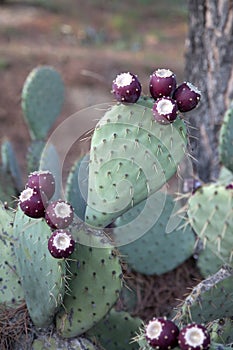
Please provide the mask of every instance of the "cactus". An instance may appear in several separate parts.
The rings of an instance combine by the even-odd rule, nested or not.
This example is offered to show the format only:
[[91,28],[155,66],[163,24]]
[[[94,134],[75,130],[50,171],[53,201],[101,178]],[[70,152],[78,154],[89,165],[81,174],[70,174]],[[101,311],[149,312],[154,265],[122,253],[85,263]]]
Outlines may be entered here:
[[198,236],[203,241],[204,247],[208,248],[224,263],[232,264],[232,236],[233,214],[233,191],[230,189],[226,189],[225,186],[217,184],[208,184],[197,190],[194,195],[190,197],[188,204],[188,214],[191,224]]
[[223,119],[223,123],[220,130],[219,139],[219,152],[220,160],[225,167],[230,170],[233,171],[233,156],[232,145],[233,133],[232,134],[233,127],[233,106],[231,106],[226,112]]
[[97,339],[101,345],[106,349],[111,350],[125,350],[123,349],[132,350],[137,350],[138,348],[137,344],[130,341],[135,336],[138,329],[142,324],[142,320],[136,317],[132,317],[126,312],[118,312],[112,309],[101,321],[87,332],[87,337],[93,340]]
[[233,342],[233,322],[232,318],[221,318],[223,319],[215,320],[211,325],[211,340],[217,343],[229,344]]
[[130,105],[118,104],[107,111],[96,127],[92,138],[90,154],[88,196],[86,214],[86,222],[95,227],[104,227],[108,225],[116,218],[156,191],[175,173],[180,161],[184,158],[187,139],[186,138],[186,131],[184,123],[179,118],[172,125],[160,125],[153,120],[152,111],[150,108],[143,107],[137,104]]
[[22,287],[24,291],[25,300],[27,305],[30,316],[34,324],[39,327],[44,327],[50,324],[63,299],[65,288],[65,262],[52,258],[48,250],[47,245],[48,239],[51,233],[49,228],[43,219],[32,219],[25,216],[22,211],[18,208],[14,220],[14,236],[16,241],[14,245],[15,253],[17,257],[21,279]]
[[215,273],[220,269],[223,263],[221,259],[216,256],[216,255],[210,248],[206,247],[198,254],[198,256],[197,265],[203,277],[206,278]]
[[[135,240],[131,236],[132,242],[119,247],[119,251],[131,268],[136,271],[147,275],[151,275],[155,274],[159,275],[167,272],[175,268],[191,256],[194,252],[195,238],[190,225],[185,226],[185,219],[181,220],[177,227],[171,232],[167,233],[167,227],[169,220],[172,216],[172,212],[174,205],[174,199],[169,195],[166,196],[164,206],[161,208],[164,198],[164,193],[158,192],[151,196],[151,200],[144,211],[145,201],[142,202],[124,214],[115,221],[116,230],[115,241],[124,239],[128,232],[133,233]],[[152,210],[154,213],[153,220],[148,231],[146,228],[150,222]],[[143,211],[143,214],[138,220],[134,219]],[[144,233],[141,237],[137,238],[137,233]]]
[[51,335],[47,336],[43,335],[34,340],[33,344],[32,345],[32,350],[49,350],[47,349],[54,350],[98,350],[98,348],[91,343],[88,339],[84,338],[77,338],[69,340],[60,339],[55,335],[51,336]]
[[12,224],[13,218],[10,211],[5,209],[2,203],[0,203],[0,249],[1,253],[0,270],[0,304],[5,303],[8,305],[17,307],[20,302],[24,299],[24,294],[20,282],[18,267],[16,264],[16,258],[13,247],[14,241]]
[[25,81],[22,92],[22,109],[24,118],[29,128],[30,134],[32,139],[44,139],[46,138],[51,127],[60,113],[64,98],[64,86],[60,74],[53,68],[49,66],[41,66],[32,70]]
[[[65,296],[63,302],[64,307],[61,308],[56,317],[56,321],[57,331],[64,337],[69,338],[80,335],[89,329],[101,319],[109,310],[118,298],[121,287],[122,272],[118,257],[114,253],[113,248],[110,248],[108,244],[101,243],[100,239],[89,233],[89,241],[93,246],[89,246],[79,244],[76,251],[71,255],[68,268],[71,274],[69,285],[69,291]],[[93,247],[97,244],[101,246],[97,248]]]
[[186,324],[189,322],[198,322],[196,323],[208,322],[225,317],[232,317],[233,297],[233,291],[232,287],[233,277],[233,269],[226,265],[222,267],[219,271],[205,280],[201,282],[194,288],[190,294],[184,301],[180,307],[177,313],[176,318],[181,322]]

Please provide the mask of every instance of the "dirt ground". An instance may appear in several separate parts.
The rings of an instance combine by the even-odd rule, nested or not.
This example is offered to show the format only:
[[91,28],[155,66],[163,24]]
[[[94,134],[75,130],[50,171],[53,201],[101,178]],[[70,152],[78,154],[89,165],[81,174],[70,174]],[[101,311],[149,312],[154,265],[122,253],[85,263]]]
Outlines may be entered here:
[[[21,105],[21,92],[23,84],[29,72],[35,67],[42,64],[51,65],[61,73],[66,89],[65,104],[56,126],[72,114],[82,109],[99,103],[113,101],[110,92],[112,79],[120,72],[130,71],[138,75],[142,83],[144,93],[148,94],[148,76],[157,68],[167,67],[175,71],[179,80],[183,79],[184,57],[184,45],[187,29],[185,19],[180,13],[170,13],[169,18],[150,4],[135,8],[135,13],[128,9],[129,4],[119,9],[113,9],[99,1],[68,1],[66,8],[61,7],[50,9],[12,1],[8,1],[0,7],[0,134],[1,141],[5,136],[13,143],[24,175],[26,171],[25,155],[30,139],[22,116]],[[64,6],[65,2],[57,1]],[[72,4],[72,8],[67,6]]]

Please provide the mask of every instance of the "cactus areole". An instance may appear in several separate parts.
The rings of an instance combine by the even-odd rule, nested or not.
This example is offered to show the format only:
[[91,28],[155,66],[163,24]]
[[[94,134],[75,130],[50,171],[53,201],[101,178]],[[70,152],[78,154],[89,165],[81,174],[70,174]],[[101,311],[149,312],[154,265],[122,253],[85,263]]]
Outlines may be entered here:
[[48,199],[51,199],[55,191],[55,180],[53,175],[50,171],[46,171],[42,170],[40,171],[36,171],[29,174],[28,179],[26,186],[34,189],[38,191],[43,191],[46,195]]
[[182,329],[180,332],[178,339],[179,347],[180,345],[181,350],[207,350],[210,346],[210,336],[207,330],[204,326],[197,324],[190,324]]
[[146,338],[150,346],[157,349],[164,350],[171,349],[177,346],[178,342],[177,338],[179,333],[179,329],[178,328],[171,320],[167,320],[166,318],[153,318],[147,325],[145,330],[146,334]]
[[32,218],[39,218],[44,217],[45,213],[45,209],[47,205],[48,201],[46,196],[42,191],[38,191],[31,188],[26,188],[26,189],[22,191],[19,197],[19,204],[21,209],[24,213],[26,215]]
[[176,87],[176,77],[174,73],[171,70],[167,69],[157,69],[150,77],[150,82],[149,84],[151,96],[155,99],[160,98],[166,96],[171,96],[174,91]]
[[48,241],[48,248],[52,256],[59,259],[64,258],[68,258],[73,252],[75,248],[75,242],[71,234],[66,230],[55,230],[51,236]]
[[114,95],[117,101],[125,103],[135,103],[139,99],[141,92],[141,85],[136,75],[134,75],[129,72],[127,73],[122,73],[116,76],[116,77],[112,84],[112,92]]

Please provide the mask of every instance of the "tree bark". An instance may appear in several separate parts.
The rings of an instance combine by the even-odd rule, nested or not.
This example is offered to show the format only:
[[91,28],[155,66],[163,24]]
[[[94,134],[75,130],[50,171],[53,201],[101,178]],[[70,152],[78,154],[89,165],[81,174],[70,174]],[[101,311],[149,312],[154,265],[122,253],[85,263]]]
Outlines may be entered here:
[[189,117],[190,125],[196,129],[190,128],[191,138],[191,153],[198,160],[193,163],[195,173],[202,181],[207,182],[217,178],[219,170],[218,147],[218,134],[224,114],[230,103],[233,98],[233,0],[188,0],[189,12],[189,31],[186,46],[186,62],[185,73],[186,79],[198,87],[202,93],[202,97],[199,107],[193,111],[189,113]]

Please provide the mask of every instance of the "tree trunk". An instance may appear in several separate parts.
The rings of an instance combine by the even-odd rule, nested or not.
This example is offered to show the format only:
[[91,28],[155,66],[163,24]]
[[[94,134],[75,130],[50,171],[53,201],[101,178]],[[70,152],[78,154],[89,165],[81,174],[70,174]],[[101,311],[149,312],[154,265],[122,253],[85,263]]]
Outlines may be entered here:
[[221,124],[223,116],[230,103],[233,98],[233,0],[188,0],[189,12],[189,30],[186,47],[186,68],[185,73],[187,81],[191,82],[201,90],[202,96],[199,107],[189,114],[191,126],[195,128],[190,129],[191,136],[191,150],[192,154],[197,160],[194,164],[194,172],[202,180],[206,182],[217,178],[219,169],[219,162],[217,149],[218,145],[218,134]]

